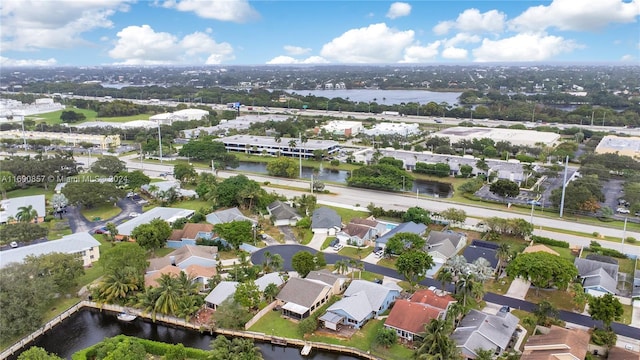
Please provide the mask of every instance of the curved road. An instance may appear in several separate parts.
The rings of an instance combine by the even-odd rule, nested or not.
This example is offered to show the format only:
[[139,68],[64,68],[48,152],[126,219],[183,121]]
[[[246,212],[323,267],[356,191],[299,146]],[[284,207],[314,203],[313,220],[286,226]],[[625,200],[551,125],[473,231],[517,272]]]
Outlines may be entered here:
[[[284,269],[289,271],[293,270],[291,266],[291,259],[294,254],[300,251],[306,251],[315,254],[317,250],[301,245],[277,245],[263,248],[257,251],[251,255],[251,260],[253,264],[262,264],[264,257],[264,252],[268,251],[272,254],[280,254],[284,260]],[[484,297],[485,301],[502,305],[507,305],[514,309],[519,309],[532,312],[537,304],[492,293],[487,293]],[[587,327],[602,326],[601,321],[596,321],[587,316],[581,314],[565,311],[559,311],[559,318],[565,321]],[[612,327],[616,334],[627,337],[640,340],[640,331],[636,328],[618,323],[612,323]],[[365,270],[371,272],[398,279],[404,278],[393,269],[365,262],[364,265]],[[351,259],[343,256],[329,253],[324,253],[327,263],[331,264],[338,260]],[[433,279],[428,278],[419,283],[422,285],[429,286],[441,287],[441,283]],[[447,290],[452,291],[451,284]]]

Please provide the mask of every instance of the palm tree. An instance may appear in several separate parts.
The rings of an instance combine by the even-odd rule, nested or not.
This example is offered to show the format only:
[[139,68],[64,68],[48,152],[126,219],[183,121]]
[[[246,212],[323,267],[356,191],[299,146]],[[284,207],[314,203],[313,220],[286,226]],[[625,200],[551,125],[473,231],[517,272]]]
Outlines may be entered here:
[[108,303],[118,303],[126,299],[130,293],[139,289],[137,276],[132,270],[131,268],[124,268],[124,269],[105,275],[99,288],[99,298]]
[[459,356],[455,341],[450,337],[451,329],[451,324],[447,321],[443,319],[434,319],[425,325],[425,332],[421,343],[413,356],[417,359],[437,359],[448,360],[455,359]]
[[274,272],[275,271],[279,271],[283,268],[284,264],[284,260],[282,256],[279,254],[275,254],[271,256],[270,265]]
[[509,244],[505,243],[501,243],[496,251],[496,257],[498,260],[498,264],[496,274],[496,280],[502,271],[503,264],[507,262],[510,257],[511,256]]
[[270,251],[265,251],[263,255],[264,260],[263,261],[263,272],[266,273],[270,273],[271,271],[271,265],[270,260],[271,262],[272,254],[271,255]]
[[341,274],[344,274],[348,269],[349,265],[346,260],[339,260],[334,263],[334,270]]
[[38,212],[34,209],[32,205],[28,205],[26,206],[22,206],[18,208],[18,211],[16,215],[17,220],[21,222],[27,222],[27,223],[32,221],[38,217]]
[[264,296],[267,301],[272,302],[275,298],[277,295],[279,291],[278,287],[273,283],[269,283],[265,288],[263,292]]
[[482,296],[482,283],[478,281],[473,274],[462,274],[456,283],[456,294],[462,297],[462,303],[465,308],[468,304],[467,300],[472,297],[477,299]]
[[189,322],[192,316],[201,308],[203,301],[202,297],[194,295],[189,296],[183,296],[178,299],[177,308],[175,314],[177,316],[185,319],[186,322]]
[[158,281],[158,286],[160,293],[160,295],[156,301],[154,308],[154,311],[170,315],[175,314],[178,308],[178,302],[181,296],[180,285],[175,277],[168,274],[162,274]]
[[145,291],[138,294],[136,304],[144,310],[144,312],[152,314],[152,321],[155,322],[156,316],[155,308],[155,304],[160,295],[159,288],[149,287]]
[[440,281],[442,286],[441,290],[445,291],[446,289],[446,285],[452,282],[453,280],[453,276],[452,272],[448,269],[447,268],[443,268],[437,273],[436,278],[436,280]]
[[356,269],[359,269],[359,265],[360,266],[357,260],[355,259],[349,259],[348,262],[348,266],[352,268],[353,269],[351,273],[352,278],[353,280],[354,274]]

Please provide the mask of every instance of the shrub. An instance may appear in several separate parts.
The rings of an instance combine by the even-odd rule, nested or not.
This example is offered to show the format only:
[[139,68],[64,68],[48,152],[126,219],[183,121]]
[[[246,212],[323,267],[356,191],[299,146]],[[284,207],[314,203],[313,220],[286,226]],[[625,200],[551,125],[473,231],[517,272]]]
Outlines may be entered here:
[[599,232],[594,232],[591,234],[595,237],[599,238],[600,236]]
[[617,339],[617,335],[613,331],[609,331],[602,329],[594,329],[591,335],[591,342],[596,345],[602,346],[606,346],[610,347],[616,344]]
[[570,244],[567,242],[553,239],[534,235],[530,238],[535,242],[533,243],[537,243],[551,246],[555,246],[563,248],[569,248]]
[[633,237],[627,237],[625,240],[626,242],[632,244],[634,244],[638,241]]
[[54,216],[50,215],[46,215],[44,218],[44,222],[51,222],[54,218]]
[[375,337],[375,343],[386,348],[388,348],[393,345],[397,342],[397,334],[395,330],[383,327],[378,330]]
[[314,316],[311,316],[305,319],[304,319],[299,323],[298,328],[301,334],[306,335],[304,334],[309,334],[313,332],[317,329],[318,325],[318,321],[317,320]]

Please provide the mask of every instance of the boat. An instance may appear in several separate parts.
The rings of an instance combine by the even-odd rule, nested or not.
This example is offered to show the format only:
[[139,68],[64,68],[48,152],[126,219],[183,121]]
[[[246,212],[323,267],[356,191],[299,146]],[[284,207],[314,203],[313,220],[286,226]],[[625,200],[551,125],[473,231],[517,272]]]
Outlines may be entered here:
[[123,311],[117,315],[118,320],[126,322],[130,322],[136,319],[137,317],[137,315],[129,313],[128,311]]

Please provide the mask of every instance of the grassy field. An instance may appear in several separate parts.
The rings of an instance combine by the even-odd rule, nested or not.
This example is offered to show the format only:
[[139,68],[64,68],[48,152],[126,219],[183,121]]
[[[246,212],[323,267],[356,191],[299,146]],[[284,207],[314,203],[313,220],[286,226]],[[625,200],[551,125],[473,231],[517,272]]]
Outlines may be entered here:
[[48,191],[43,188],[35,187],[31,187],[24,189],[17,189],[7,192],[7,197],[8,199],[26,196],[45,195],[45,199],[48,200],[54,195],[53,188],[56,186],[52,186]]
[[207,209],[211,208],[211,204],[203,200],[195,199],[190,199],[192,200],[187,200],[181,201],[171,205],[171,207],[181,208],[188,209],[196,211],[198,211],[203,208]]
[[500,279],[496,280],[492,279],[484,282],[484,287],[485,291],[495,293],[502,295],[506,294],[511,284],[512,280],[507,277]]
[[[85,122],[93,121],[114,122],[121,123],[136,120],[147,120],[154,114],[142,114],[129,116],[115,117],[102,117],[98,118],[97,113],[93,110],[73,108],[73,111],[84,114],[86,118]],[[63,123],[60,117],[63,110],[26,117],[36,121],[43,121],[50,125]],[[83,122],[75,123],[76,124],[80,124]]]
[[538,304],[543,301],[547,301],[553,305],[556,309],[560,310],[575,311],[575,306],[572,301],[572,297],[570,295],[567,291],[557,290],[540,290],[537,295],[535,288],[531,288],[526,295],[525,300],[533,303]]
[[339,255],[340,255],[355,259],[361,259],[372,253],[373,249],[372,247],[363,247],[359,248],[347,246],[344,247],[344,248],[339,251]]
[[354,218],[365,218],[369,216],[369,212],[357,211],[353,210],[339,207],[328,206],[324,206],[336,211],[341,218],[343,223],[347,224]]
[[122,212],[122,211],[119,207],[107,204],[102,205],[87,209],[82,209],[81,213],[87,220],[92,221],[97,218],[101,220],[106,220],[116,216]]

